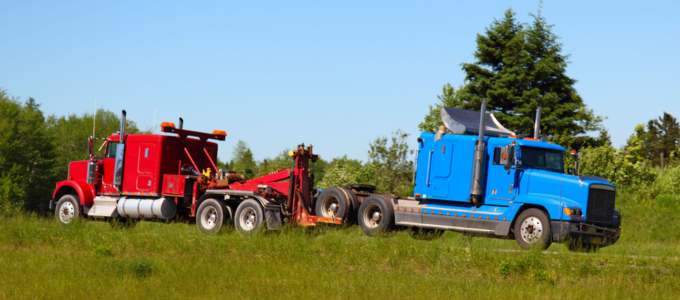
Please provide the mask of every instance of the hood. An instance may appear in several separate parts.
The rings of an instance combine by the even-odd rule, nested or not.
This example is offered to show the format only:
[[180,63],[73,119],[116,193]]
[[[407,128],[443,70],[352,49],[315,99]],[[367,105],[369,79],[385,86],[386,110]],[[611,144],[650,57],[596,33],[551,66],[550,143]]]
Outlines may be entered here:
[[525,191],[528,195],[543,198],[548,198],[556,201],[560,201],[563,207],[578,207],[585,210],[587,208],[588,194],[591,184],[604,185],[614,187],[612,183],[605,179],[600,177],[588,176],[578,176],[537,169],[526,169],[522,177],[527,183]]

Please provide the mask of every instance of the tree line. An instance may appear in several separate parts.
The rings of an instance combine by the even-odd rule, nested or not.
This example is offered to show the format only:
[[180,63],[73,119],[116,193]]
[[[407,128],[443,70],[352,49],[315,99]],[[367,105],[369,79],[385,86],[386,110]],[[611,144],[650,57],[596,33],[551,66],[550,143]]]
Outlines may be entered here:
[[[118,131],[120,120],[117,114],[106,110],[99,110],[93,114],[59,116],[45,116],[36,100],[30,98],[24,102],[10,96],[4,91],[0,89],[0,214],[20,210],[44,212],[53,189],[57,181],[66,179],[69,162],[86,159],[88,155],[88,136],[95,136],[95,150],[104,151],[98,147],[107,136]],[[364,183],[376,185],[381,190],[407,195],[410,191],[410,179],[413,169],[406,134],[397,130],[390,138],[384,137],[376,139],[369,146],[369,162],[343,157],[328,161],[321,159],[313,164],[313,174],[317,185],[326,187],[354,183]],[[227,162],[219,162],[220,167],[227,171],[235,171],[241,173],[248,179],[293,166],[293,160],[287,155],[288,149],[284,150],[277,156],[259,161],[254,160],[252,152],[244,141],[238,141],[234,150],[233,159]],[[126,130],[130,133],[140,132],[134,121],[127,119]]]

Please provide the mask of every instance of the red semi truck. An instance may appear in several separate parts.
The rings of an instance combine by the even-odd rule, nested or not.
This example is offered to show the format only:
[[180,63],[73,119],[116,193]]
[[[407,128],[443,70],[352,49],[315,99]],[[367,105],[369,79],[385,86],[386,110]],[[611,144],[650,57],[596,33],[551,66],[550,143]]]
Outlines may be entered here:
[[199,229],[209,233],[218,232],[224,224],[233,221],[234,227],[241,232],[254,232],[264,228],[277,229],[286,221],[308,227],[320,222],[341,224],[344,220],[336,216],[339,201],[349,201],[348,197],[337,200],[338,191],[348,196],[350,191],[335,188],[327,190],[322,196],[325,210],[321,217],[313,214],[315,200],[310,171],[312,164],[317,158],[310,146],[300,145],[288,154],[294,159],[293,167],[246,181],[241,175],[220,170],[216,164],[218,146],[214,141],[224,141],[227,133],[219,129],[209,133],[185,130],[181,119],[177,128],[174,123],[164,121],[161,125],[162,134],[125,134],[125,111],[122,111],[120,131],[108,136],[99,149],[105,149],[102,157],[97,157],[94,152],[93,138],[89,139],[89,159],[69,163],[67,179],[57,183],[50,202],[56,218],[60,223],[67,224],[80,217],[100,219],[131,221],[142,219],[170,220],[175,219],[194,219]]

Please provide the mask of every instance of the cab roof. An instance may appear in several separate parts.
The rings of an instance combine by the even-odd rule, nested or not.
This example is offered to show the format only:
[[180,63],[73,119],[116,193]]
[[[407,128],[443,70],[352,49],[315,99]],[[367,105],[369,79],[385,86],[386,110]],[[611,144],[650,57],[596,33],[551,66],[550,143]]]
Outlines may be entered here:
[[519,139],[515,139],[517,144],[521,146],[532,147],[546,149],[562,151],[566,151],[564,147],[560,145],[544,141],[539,140],[527,139],[521,139],[517,138]]

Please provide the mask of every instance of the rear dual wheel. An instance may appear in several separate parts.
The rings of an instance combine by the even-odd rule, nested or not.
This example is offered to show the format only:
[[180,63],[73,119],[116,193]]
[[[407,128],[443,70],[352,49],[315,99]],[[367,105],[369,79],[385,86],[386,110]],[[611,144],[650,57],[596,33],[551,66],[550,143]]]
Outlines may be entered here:
[[264,214],[263,209],[259,202],[255,200],[251,199],[247,199],[239,204],[236,211],[234,221],[234,225],[237,231],[242,233],[249,234],[258,232],[262,230],[264,226]]
[[199,230],[205,233],[214,234],[220,231],[225,221],[231,220],[232,216],[231,208],[225,205],[221,202],[212,198],[208,198],[201,202],[196,214],[196,224]]
[[394,226],[394,213],[392,205],[385,198],[376,196],[369,196],[360,205],[357,218],[360,226],[367,235],[372,236],[383,234],[391,231]]
[[353,210],[351,200],[351,191],[342,188],[332,187],[322,191],[316,201],[314,209],[317,216],[328,218],[340,218],[346,224],[350,223]]
[[264,225],[264,214],[263,209],[259,202],[252,199],[245,200],[240,203],[232,217],[232,211],[230,207],[215,199],[208,198],[200,204],[196,214],[196,225],[202,232],[212,234],[218,233],[224,225],[233,220],[233,225],[237,231],[248,234],[260,231]]

